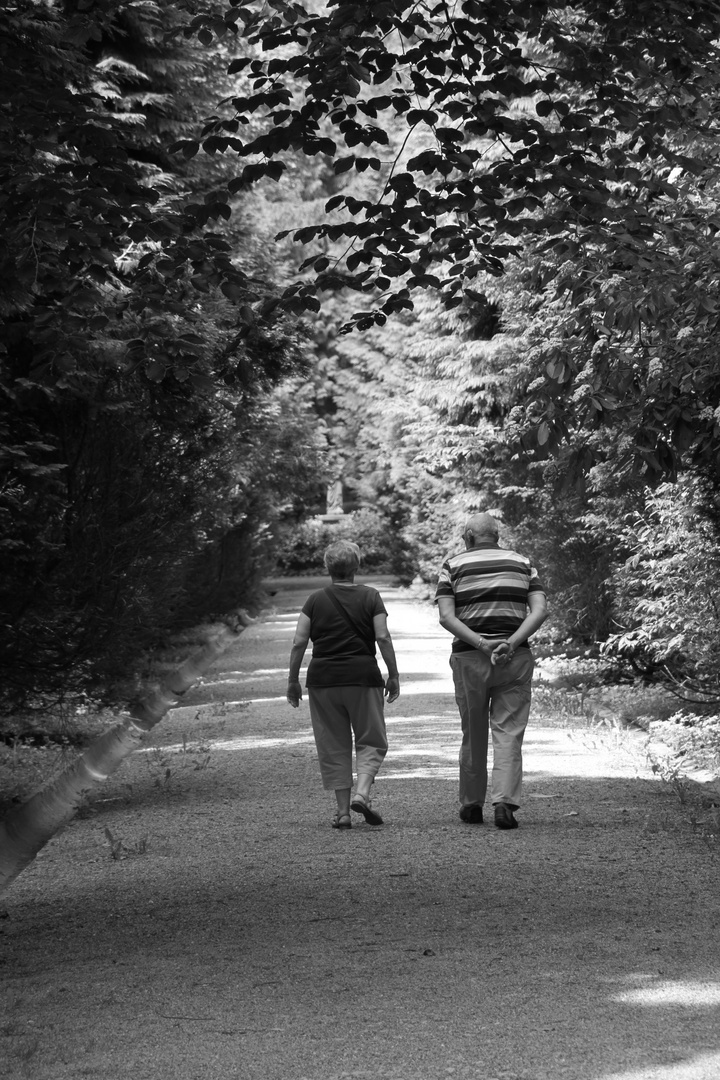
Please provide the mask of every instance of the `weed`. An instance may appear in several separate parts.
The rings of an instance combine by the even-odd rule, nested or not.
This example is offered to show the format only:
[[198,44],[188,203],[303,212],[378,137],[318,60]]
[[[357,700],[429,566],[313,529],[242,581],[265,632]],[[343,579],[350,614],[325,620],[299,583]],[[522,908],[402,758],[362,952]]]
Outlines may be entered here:
[[155,778],[154,785],[157,787],[162,787],[168,785],[171,779],[172,775],[172,771],[170,767],[166,767],[162,778],[158,777]]
[[211,744],[205,740],[200,740],[196,743],[192,743],[187,740],[187,736],[183,733],[182,742],[182,768],[191,768],[196,771],[204,769],[208,767],[211,756]]
[[[185,734],[183,734],[182,745],[183,767],[190,767],[194,770],[201,770],[207,768],[209,764],[211,755],[211,747],[209,743],[205,741],[200,741],[195,744],[189,743]],[[200,754],[200,757],[190,756]]]
[[576,690],[564,688],[557,688],[542,684],[533,684],[533,714],[535,718],[549,725],[564,727],[574,726],[584,718],[583,705],[584,694]]
[[691,758],[687,763],[682,761],[684,751],[667,745],[664,753],[656,747],[648,750],[648,759],[652,770],[677,798],[688,816],[688,820],[694,832],[714,844],[720,836],[720,792],[715,785],[702,784],[687,775],[686,765],[693,763]]
[[113,860],[119,861],[131,855],[143,855],[147,854],[148,848],[148,839],[147,835],[143,836],[133,844],[128,846],[120,839],[115,837],[112,833],[110,829],[106,827],[104,831],[110,847],[110,855]]
[[120,840],[115,838],[109,828],[106,827],[104,831],[110,847],[110,854],[112,859],[119,861],[122,857],[123,844]]
[[146,758],[147,765],[154,777],[154,786],[162,788],[167,786],[171,781],[173,774],[169,763],[170,759],[168,755],[159,747],[151,747]]

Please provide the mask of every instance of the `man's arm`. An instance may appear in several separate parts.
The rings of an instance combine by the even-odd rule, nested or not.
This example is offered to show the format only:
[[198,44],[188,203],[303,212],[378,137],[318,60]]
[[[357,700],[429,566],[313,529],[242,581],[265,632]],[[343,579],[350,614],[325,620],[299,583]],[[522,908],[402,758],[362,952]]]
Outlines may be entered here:
[[513,652],[523,643],[544,623],[548,615],[546,595],[538,590],[529,593],[527,599],[528,613],[518,629],[508,638],[508,643]]
[[299,678],[300,667],[309,641],[311,624],[310,619],[307,615],[300,613],[292,645],[290,659],[288,679],[287,700],[293,707],[297,708],[302,697],[302,690]]
[[387,626],[387,614],[376,614],[373,619],[373,624],[375,637],[388,671],[388,676],[385,686],[385,692],[389,704],[397,699],[400,694],[398,669],[392,639]]
[[519,628],[504,642],[488,641],[465,625],[455,614],[455,602],[453,597],[438,597],[439,623],[457,638],[490,656],[497,653],[497,660],[511,658],[518,646],[528,639],[542,624],[547,617],[547,603],[545,594],[539,591],[535,591],[528,594],[527,604],[529,611]]
[[441,596],[437,599],[439,615],[439,621],[441,626],[460,640],[466,643],[490,656],[497,642],[492,644],[476,632],[472,630],[455,615],[455,597]]

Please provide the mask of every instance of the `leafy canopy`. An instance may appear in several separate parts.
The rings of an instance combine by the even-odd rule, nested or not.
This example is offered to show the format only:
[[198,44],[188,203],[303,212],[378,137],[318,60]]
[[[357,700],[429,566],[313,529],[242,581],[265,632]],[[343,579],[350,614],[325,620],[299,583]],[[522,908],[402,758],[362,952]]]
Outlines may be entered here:
[[[231,151],[248,162],[229,186],[231,192],[263,178],[282,179],[290,153],[332,158],[335,173],[372,171],[378,174],[377,194],[363,199],[341,191],[326,202],[324,220],[293,232],[298,242],[346,241],[343,255],[313,254],[308,261],[315,278],[288,286],[285,304],[318,310],[317,292],[345,283],[377,297],[377,302],[352,315],[351,324],[364,328],[410,306],[413,287],[439,288],[446,303],[458,304],[480,270],[498,274],[522,237],[562,248],[571,229],[576,242],[588,234],[611,246],[631,241],[649,248],[655,236],[651,199],[673,193],[672,185],[647,164],[658,160],[693,171],[694,160],[672,136],[709,120],[704,102],[714,80],[718,9],[710,0],[671,3],[588,0],[557,6],[543,0],[465,0],[461,3],[382,0],[368,3],[334,0],[323,7],[277,0],[261,4],[232,3],[223,14],[197,15],[186,30],[206,43],[235,34],[238,54],[227,70],[241,77],[242,91],[228,100],[226,113],[210,119],[200,140],[182,140],[175,146],[187,154]],[[403,131],[399,152],[388,157],[389,131]]]

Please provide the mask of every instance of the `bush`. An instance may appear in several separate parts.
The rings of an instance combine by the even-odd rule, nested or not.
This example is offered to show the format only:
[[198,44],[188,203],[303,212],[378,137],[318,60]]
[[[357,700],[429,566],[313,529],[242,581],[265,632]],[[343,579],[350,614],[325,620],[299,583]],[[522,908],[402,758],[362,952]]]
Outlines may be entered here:
[[709,770],[716,775],[720,774],[720,717],[716,714],[703,717],[680,710],[667,719],[653,721],[650,727],[652,735],[669,746],[677,757],[683,759],[684,770]]
[[684,476],[675,484],[663,484],[647,496],[644,512],[634,515],[625,528],[625,541],[631,555],[614,575],[618,621],[624,628],[610,637],[604,648],[607,655],[625,660],[645,677],[669,679],[683,698],[715,705],[720,699],[720,613],[714,598],[720,569],[720,525],[713,487],[702,479]]
[[[31,400],[12,419],[16,445],[28,445],[31,438],[22,424],[34,405],[44,431],[44,444],[64,449],[62,469],[20,473],[0,497],[0,522],[4,527],[0,573],[0,712],[52,708],[86,694],[105,703],[126,699],[128,682],[133,687],[146,654],[167,632],[194,625],[207,616],[258,602],[261,578],[272,566],[273,528],[278,509],[291,495],[299,497],[315,483],[320,463],[313,430],[282,389],[255,396],[243,412],[234,393],[212,390],[212,402],[198,394],[173,395],[162,387],[133,392],[134,417],[131,423],[126,402],[92,412],[88,406],[60,400],[42,410]],[[0,427],[11,411],[0,397]]]
[[325,522],[318,516],[298,525],[282,526],[277,552],[276,570],[283,575],[314,573],[324,573],[323,557],[325,549],[332,543],[339,540],[349,540],[358,544],[362,555],[361,572],[390,572],[391,560],[391,546],[387,521],[378,513],[368,508],[364,508],[345,515],[338,522]]

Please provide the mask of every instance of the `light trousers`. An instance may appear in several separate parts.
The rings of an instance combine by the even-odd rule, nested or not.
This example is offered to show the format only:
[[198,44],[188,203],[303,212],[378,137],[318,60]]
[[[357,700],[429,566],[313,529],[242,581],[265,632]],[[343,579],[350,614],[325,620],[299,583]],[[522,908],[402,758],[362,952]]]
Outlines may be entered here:
[[459,793],[461,806],[483,805],[488,785],[488,735],[492,731],[493,763],[491,783],[491,800],[493,804],[501,802],[516,810],[520,804],[522,781],[522,743],[529,716],[534,661],[529,649],[519,649],[506,666],[493,666],[488,656],[478,651],[453,653],[450,661],[462,728]]
[[375,777],[387,753],[387,738],[384,717],[383,687],[349,686],[328,687],[308,687],[309,706],[323,786],[326,790],[351,789],[353,781],[352,760],[354,739],[357,774]]

